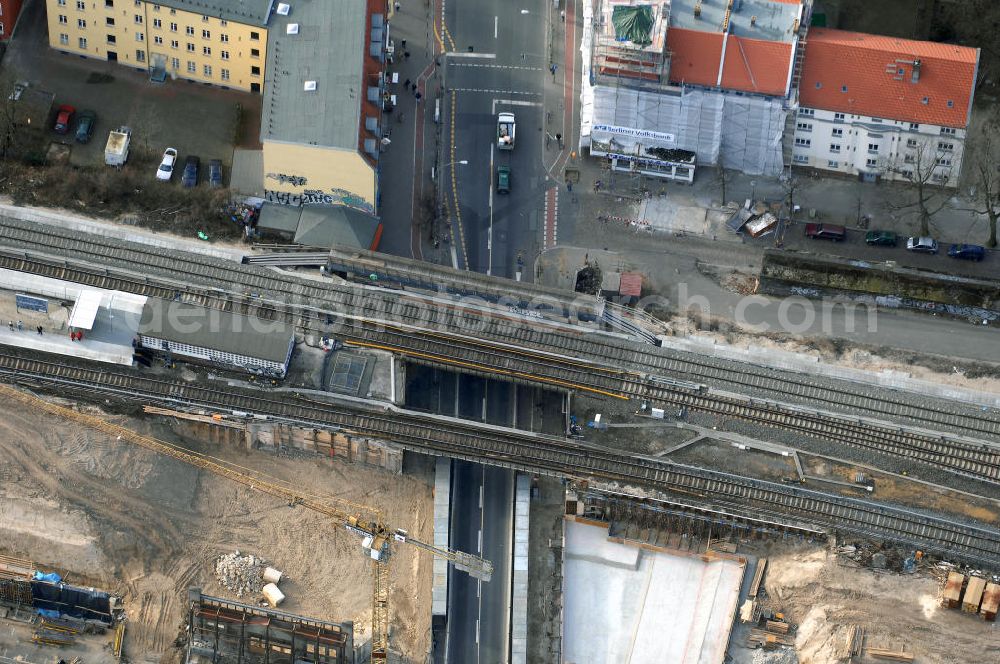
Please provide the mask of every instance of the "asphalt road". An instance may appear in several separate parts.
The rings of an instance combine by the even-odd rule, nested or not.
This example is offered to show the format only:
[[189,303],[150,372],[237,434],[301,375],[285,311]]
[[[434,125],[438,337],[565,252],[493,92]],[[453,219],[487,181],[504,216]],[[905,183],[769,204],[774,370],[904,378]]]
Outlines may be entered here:
[[[454,232],[465,249],[457,251],[459,267],[499,276],[514,277],[518,255],[533,256],[537,233],[542,218],[545,174],[542,162],[544,134],[543,87],[550,65],[545,49],[545,29],[549,8],[543,0],[526,0],[512,5],[495,0],[478,0],[469,3],[447,2],[445,17],[454,44],[446,43],[451,54],[446,59],[445,84],[447,89],[443,135],[448,143],[454,123],[453,149],[446,149],[445,162],[469,161],[441,168],[454,220],[456,203],[461,220],[461,229]],[[499,152],[495,149],[497,113],[514,112],[516,119],[515,150]],[[496,167],[502,164],[511,168],[511,194],[499,196],[495,190]],[[455,169],[453,188],[450,169]]]

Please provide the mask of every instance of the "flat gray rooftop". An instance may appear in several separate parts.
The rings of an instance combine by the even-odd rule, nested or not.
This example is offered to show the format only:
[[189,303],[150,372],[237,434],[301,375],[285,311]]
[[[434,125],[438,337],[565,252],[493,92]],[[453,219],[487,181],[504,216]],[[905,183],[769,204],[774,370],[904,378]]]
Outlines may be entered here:
[[[274,15],[269,31],[267,61],[260,140],[308,144],[357,150],[362,102],[367,92],[363,75],[363,61],[366,54],[366,0],[294,0],[289,16]],[[297,25],[298,34],[288,34],[289,25]],[[315,83],[315,90],[305,90],[307,82]]]
[[250,25],[266,26],[272,5],[275,0],[157,0],[156,4],[189,12]]
[[[796,34],[793,29],[801,11],[801,4],[793,2],[783,2],[775,0],[734,0],[732,12],[730,16],[730,30],[733,36],[790,43]],[[701,0],[701,17],[695,17],[694,8],[699,0],[673,0],[671,4],[669,26],[706,32],[721,32],[727,6],[726,0]],[[755,23],[751,26],[751,20],[755,17]]]
[[143,307],[138,329],[139,333],[173,342],[230,353],[247,357],[283,362],[287,359],[289,345],[294,332],[291,326],[279,321],[266,321],[253,317],[233,314],[190,304],[150,297]]

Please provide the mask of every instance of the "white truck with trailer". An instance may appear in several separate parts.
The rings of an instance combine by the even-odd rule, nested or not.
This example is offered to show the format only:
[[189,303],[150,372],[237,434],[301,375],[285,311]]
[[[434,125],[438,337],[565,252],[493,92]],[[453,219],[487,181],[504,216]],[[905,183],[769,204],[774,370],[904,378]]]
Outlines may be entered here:
[[499,150],[513,150],[515,145],[515,133],[516,129],[514,113],[504,112],[498,114],[497,129],[497,146]]
[[128,156],[131,134],[130,128],[123,126],[110,132],[106,145],[105,154],[105,161],[107,165],[120,168],[126,163]]

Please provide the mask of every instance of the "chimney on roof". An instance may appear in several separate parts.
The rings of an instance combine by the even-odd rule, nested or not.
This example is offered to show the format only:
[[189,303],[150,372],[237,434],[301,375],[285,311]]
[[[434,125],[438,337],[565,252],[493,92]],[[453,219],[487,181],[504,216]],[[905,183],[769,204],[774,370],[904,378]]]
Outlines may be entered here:
[[751,17],[750,22],[751,26],[755,26],[757,19],[758,18],[754,15],[752,16]]
[[911,81],[912,85],[918,83],[919,79],[921,63],[920,59],[915,59],[912,66]]
[[696,18],[700,18],[701,14],[701,0],[697,0],[697,1],[694,6],[693,13],[694,11],[694,17]]

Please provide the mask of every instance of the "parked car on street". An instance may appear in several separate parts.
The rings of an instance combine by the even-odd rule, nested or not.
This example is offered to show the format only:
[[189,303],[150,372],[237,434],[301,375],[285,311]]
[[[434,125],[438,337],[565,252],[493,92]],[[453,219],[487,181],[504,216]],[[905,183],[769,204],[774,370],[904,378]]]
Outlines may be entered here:
[[868,245],[873,246],[878,246],[895,247],[897,244],[897,236],[894,232],[881,230],[871,230],[866,233],[865,240]]
[[931,237],[923,236],[925,237],[912,237],[908,238],[906,248],[910,251],[918,253],[938,254],[938,243]]
[[983,246],[967,244],[952,244],[948,252],[949,257],[967,260],[980,261],[986,256],[986,251]]
[[222,187],[222,162],[218,159],[214,159],[209,161],[208,181],[210,187]]
[[186,159],[184,169],[182,175],[182,185],[188,188],[196,186],[199,180],[200,160],[198,156],[189,155]]
[[156,174],[156,179],[163,181],[168,181],[171,179],[178,154],[176,149],[168,147],[164,153]]
[[68,134],[76,109],[72,106],[64,104],[58,107],[58,111],[54,128],[55,132],[61,134]]
[[510,168],[507,166],[499,166],[497,169],[497,190],[498,194],[510,194]]
[[93,132],[96,121],[96,112],[89,110],[84,110],[79,113],[79,122],[75,136],[75,140],[80,143],[88,143]]
[[810,223],[805,225],[805,235],[813,239],[829,239],[835,241],[843,241],[846,237],[846,230],[844,226],[839,225]]

